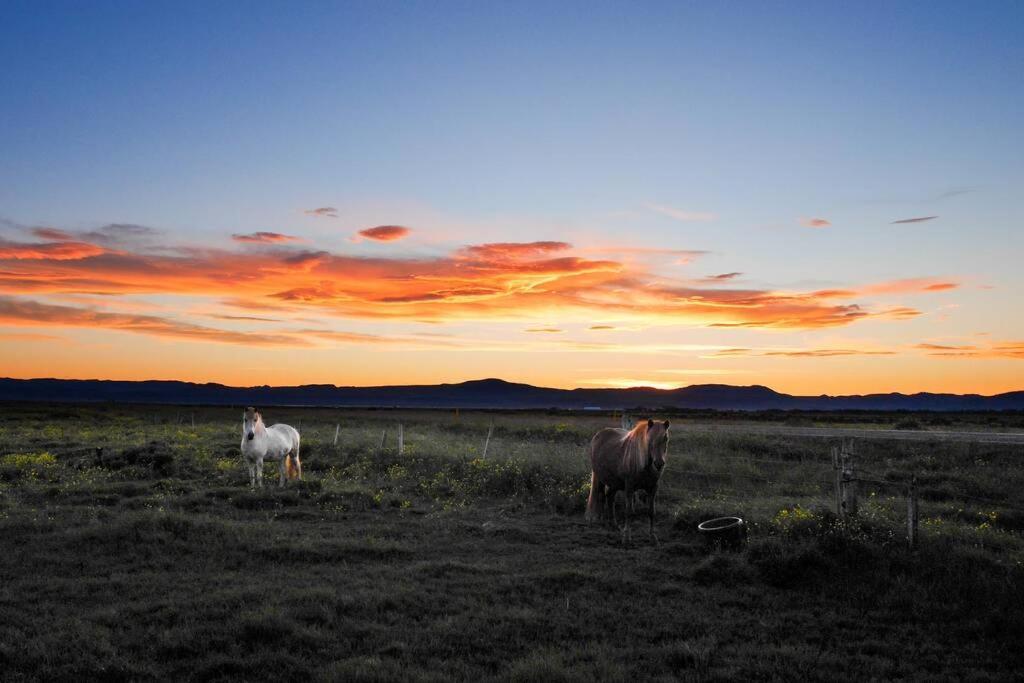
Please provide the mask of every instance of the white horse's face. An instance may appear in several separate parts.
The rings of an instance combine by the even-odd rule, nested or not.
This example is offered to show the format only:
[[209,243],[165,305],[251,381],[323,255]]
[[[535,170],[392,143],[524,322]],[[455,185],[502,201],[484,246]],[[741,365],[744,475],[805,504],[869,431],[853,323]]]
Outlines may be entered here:
[[253,440],[257,426],[261,421],[260,413],[253,408],[247,408],[243,415],[243,437],[248,440]]

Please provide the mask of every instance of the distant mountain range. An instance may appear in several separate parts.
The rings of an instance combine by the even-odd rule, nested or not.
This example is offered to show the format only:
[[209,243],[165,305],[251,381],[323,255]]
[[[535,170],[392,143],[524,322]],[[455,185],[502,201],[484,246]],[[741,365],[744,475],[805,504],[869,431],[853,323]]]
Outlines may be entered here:
[[764,386],[696,385],[666,391],[645,387],[622,389],[554,389],[490,379],[451,384],[369,387],[342,387],[326,385],[232,387],[213,383],[200,384],[176,381],[131,381],[36,379],[0,379],[0,401],[161,403],[159,404],[266,405],[433,408],[578,409],[680,408],[734,410],[924,410],[945,411],[1024,410],[1024,390],[991,396],[923,393],[909,395],[897,393],[842,396],[797,396],[780,393]]

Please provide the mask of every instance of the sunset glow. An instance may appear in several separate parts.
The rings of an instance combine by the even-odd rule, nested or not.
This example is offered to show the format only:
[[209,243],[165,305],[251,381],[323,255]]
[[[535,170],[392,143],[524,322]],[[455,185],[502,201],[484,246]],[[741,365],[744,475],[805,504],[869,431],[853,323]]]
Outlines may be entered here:
[[[443,42],[427,38],[438,18],[336,6],[323,17],[274,15],[292,49],[261,49],[264,20],[211,8],[202,25],[240,38],[230,50],[192,39],[188,21],[155,38],[124,30],[133,17],[97,10],[96,24],[126,43],[80,63],[91,29],[58,12],[46,22],[6,11],[0,87],[28,103],[4,114],[0,143],[7,161],[0,174],[0,376],[176,380],[252,385],[318,383],[361,385],[451,382],[491,376],[555,387],[644,385],[665,388],[701,383],[760,384],[796,394],[926,391],[993,393],[1024,388],[1024,323],[1020,314],[1024,155],[1011,112],[1020,112],[1020,43],[977,43],[967,64],[953,68],[926,42],[907,41],[897,69],[851,38],[841,18],[810,13],[789,16],[777,34],[760,34],[745,20],[729,45],[708,45],[699,35],[700,22],[722,26],[731,20],[713,9],[660,8],[645,29],[666,34],[664,42],[627,31],[611,61],[591,51],[617,33],[617,13],[608,7],[585,18],[557,10],[536,18],[495,9]],[[921,27],[932,20],[924,8],[886,19],[907,31],[935,31],[953,40],[955,25]],[[503,47],[478,62],[461,58],[479,33],[498,46],[534,43],[531,56]],[[793,68],[796,44],[814,52],[815,69]],[[186,52],[194,44],[217,69],[197,71]],[[837,85],[852,59],[860,65],[859,78]],[[152,83],[143,101],[125,104],[143,83]],[[152,59],[141,63],[124,57],[143,47]],[[903,94],[899,111],[885,105],[895,91]],[[942,82],[922,86],[921,72]]]

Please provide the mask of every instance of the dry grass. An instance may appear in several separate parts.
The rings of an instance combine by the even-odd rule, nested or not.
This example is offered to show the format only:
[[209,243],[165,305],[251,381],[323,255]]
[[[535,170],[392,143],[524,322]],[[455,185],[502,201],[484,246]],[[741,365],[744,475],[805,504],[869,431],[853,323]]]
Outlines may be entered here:
[[[588,479],[581,446],[608,417],[529,414],[466,414],[374,411],[266,410],[268,420],[302,424],[306,481],[282,491],[250,492],[238,460],[239,424],[233,410],[199,409],[192,430],[191,409],[29,406],[5,410],[0,435],[8,450],[0,456],[0,670],[4,679],[96,679],[555,680],[640,678],[702,680],[828,680],[969,678],[997,680],[1012,676],[1021,664],[1023,547],[1019,512],[958,499],[961,493],[1019,502],[1024,466],[1012,446],[878,442],[859,444],[858,465],[898,481],[915,473],[929,494],[922,503],[922,548],[910,553],[902,541],[902,499],[888,491],[865,489],[859,520],[841,523],[831,515],[827,440],[676,431],[664,484],[658,548],[643,541],[624,549],[612,531],[585,526],[581,515]],[[697,521],[722,514],[742,514],[750,523],[752,539],[743,553],[707,553],[693,530]],[[394,424],[405,424],[406,453],[394,451]],[[480,457],[488,424],[496,424],[486,461]],[[378,449],[383,428],[391,432],[388,448]]]

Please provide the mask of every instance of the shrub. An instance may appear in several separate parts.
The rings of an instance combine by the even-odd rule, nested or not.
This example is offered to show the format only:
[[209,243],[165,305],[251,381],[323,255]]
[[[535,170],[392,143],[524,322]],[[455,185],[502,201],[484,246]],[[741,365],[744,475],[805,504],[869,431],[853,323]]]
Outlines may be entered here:
[[12,481],[24,478],[32,479],[45,478],[53,478],[57,464],[56,458],[48,452],[31,454],[27,453],[8,454],[0,458],[0,476],[5,480]]

